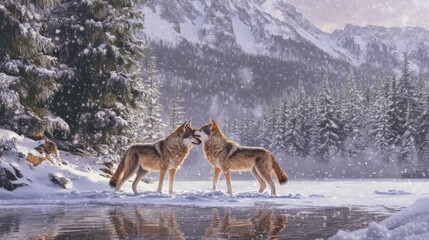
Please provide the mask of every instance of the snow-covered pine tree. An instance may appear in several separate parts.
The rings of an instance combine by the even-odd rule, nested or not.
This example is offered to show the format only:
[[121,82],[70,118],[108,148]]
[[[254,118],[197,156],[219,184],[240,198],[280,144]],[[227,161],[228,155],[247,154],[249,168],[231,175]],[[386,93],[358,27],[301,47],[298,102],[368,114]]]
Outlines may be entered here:
[[286,118],[285,139],[285,144],[290,153],[290,154],[305,157],[310,153],[310,143],[311,125],[309,124],[308,113],[308,101],[306,97],[305,89],[300,81],[298,88],[292,92],[289,102],[290,102],[290,108],[288,116]]
[[285,150],[284,139],[284,132],[282,128],[282,120],[284,120],[284,116],[283,115],[284,111],[282,111],[281,105],[278,104],[277,107],[274,108],[272,113],[271,114],[270,118],[273,118],[270,120],[271,126],[271,143],[269,149],[272,151],[283,151]]
[[290,124],[289,119],[292,113],[292,109],[291,96],[289,95],[284,94],[280,103],[280,105],[278,115],[277,123],[278,127],[278,131],[277,136],[281,137],[281,138],[282,143],[280,144],[286,148],[287,147],[289,143],[288,142],[289,140],[287,135],[289,130],[290,130]]
[[322,91],[320,95],[318,107],[319,108],[318,121],[317,152],[319,159],[328,163],[330,155],[338,152],[340,148],[341,144],[341,140],[342,131],[335,107],[335,104],[333,100],[330,92],[328,75],[325,72]]
[[114,156],[130,142],[133,136],[132,125],[128,121],[132,112],[130,108],[135,106],[135,98],[140,94],[136,88],[137,83],[140,79],[140,60],[143,55],[143,42],[135,37],[134,32],[142,27],[142,15],[133,6],[134,1],[72,0],[64,0],[58,7],[54,8],[50,16],[48,32],[55,40],[56,48],[55,52],[59,62],[57,70],[59,81],[62,87],[57,93],[51,105],[54,112],[63,118],[70,124],[73,142],[95,150],[105,155]]
[[44,26],[45,15],[46,9],[53,6],[59,2],[54,0],[40,0],[31,5],[27,1],[16,0],[0,2],[0,31],[2,34],[0,41],[0,125],[5,125],[17,132],[32,137],[41,137],[45,131],[51,132],[56,129],[68,130],[68,125],[61,119],[54,116],[47,110],[45,106],[57,89],[56,75],[52,68],[56,61],[55,57],[51,54],[54,47],[51,39],[41,34]]
[[319,116],[318,107],[318,98],[316,98],[308,96],[307,101],[308,101],[306,109],[306,113],[307,125],[306,130],[308,131],[309,135],[309,156],[316,157],[317,157],[318,147],[317,138],[318,140],[318,125],[319,121],[318,114]]
[[420,68],[420,71],[418,85],[418,100],[419,116],[416,121],[417,127],[417,137],[416,141],[417,141],[422,172],[421,173],[422,177],[429,177],[429,97],[428,90],[424,74],[423,68]]
[[400,164],[402,164],[403,170],[402,172],[404,177],[416,177],[417,175],[421,175],[421,168],[417,146],[416,138],[417,132],[416,125],[416,120],[412,116],[413,111],[411,102],[409,102],[406,113],[406,122],[404,126],[405,132],[402,138],[402,146],[400,160]]
[[364,142],[363,123],[362,116],[363,118],[362,105],[363,100],[361,92],[358,88],[356,78],[353,71],[352,69],[347,80],[347,86],[346,95],[344,99],[343,111],[344,133],[346,137],[345,145],[345,149],[349,156],[353,156],[362,151],[364,147]]
[[416,91],[416,97],[417,105],[416,105],[418,113],[418,117],[416,121],[418,132],[417,142],[420,144],[425,142],[426,136],[429,132],[429,118],[428,105],[429,97],[428,90],[422,66],[420,69],[418,83]]
[[418,105],[417,94],[415,87],[411,81],[411,71],[409,67],[409,63],[407,54],[405,52],[403,56],[402,70],[401,77],[398,86],[399,91],[398,102],[398,119],[400,124],[401,141],[399,142],[403,148],[401,155],[398,162],[410,163],[412,161],[419,161],[417,160],[411,159],[410,154],[411,148],[415,148],[415,146],[411,147],[410,144],[416,145],[416,120],[420,114],[419,113]]
[[[398,111],[399,131],[399,135],[402,137],[407,129],[405,128],[407,114],[410,114],[410,117],[413,118],[417,117],[416,114],[416,92],[414,86],[412,85],[411,78],[412,74],[409,66],[409,62],[408,58],[407,53],[403,53],[403,58],[401,76],[398,85],[398,96],[397,107]],[[398,144],[403,144],[400,140]]]
[[240,124],[240,120],[236,112],[235,112],[231,118],[227,122],[225,134],[227,134],[228,137],[234,140],[240,141],[239,140],[240,131],[241,129],[239,128]]
[[390,90],[387,95],[388,101],[389,106],[387,110],[388,120],[388,124],[390,127],[390,133],[391,135],[388,140],[388,145],[391,146],[400,145],[403,127],[402,123],[400,119],[399,99],[398,95],[399,95],[397,83],[396,79],[393,75],[390,79],[391,79]]
[[392,93],[391,90],[390,84],[392,81],[390,76],[386,75],[375,89],[373,93],[375,97],[372,110],[370,116],[369,123],[370,127],[368,135],[373,143],[373,147],[376,152],[382,154],[386,152],[392,146],[395,141],[396,137],[393,131],[392,125],[394,121],[392,118],[393,114],[390,114],[390,108],[392,104],[390,102],[391,98],[390,97]]
[[281,112],[279,105],[277,103],[272,105],[272,106],[267,113],[267,116],[264,128],[265,128],[265,138],[263,142],[268,146],[265,147],[269,149],[272,151],[276,151],[284,149],[283,140],[283,133],[281,130],[280,118]]
[[254,146],[258,143],[256,141],[255,134],[258,132],[256,128],[257,126],[254,118],[247,112],[246,112],[240,124],[240,134],[239,136],[240,140],[240,144],[248,146]]
[[263,108],[263,113],[262,118],[259,125],[259,132],[257,136],[257,139],[258,137],[260,143],[259,145],[265,148],[269,148],[270,142],[270,123],[270,111],[268,105],[265,105]]
[[143,128],[139,137],[143,141],[155,141],[163,137],[163,130],[165,126],[162,121],[162,117],[163,107],[160,102],[160,76],[157,67],[157,60],[156,56],[152,55],[149,60],[148,65],[146,69],[145,82],[144,100],[145,106],[145,115],[142,120],[144,129]]
[[304,150],[299,154],[303,157],[308,157],[311,153],[311,149],[312,135],[314,132],[315,125],[316,107],[313,103],[313,99],[307,94],[303,84],[300,82],[298,89],[298,106],[300,122],[301,133],[300,133],[303,139],[302,146],[303,146],[302,150]]
[[176,129],[178,125],[179,125],[184,122],[184,114],[185,116],[184,107],[184,100],[182,96],[181,82],[177,79],[174,84],[173,89],[173,94],[169,108],[170,108],[169,125],[169,130],[171,131]]

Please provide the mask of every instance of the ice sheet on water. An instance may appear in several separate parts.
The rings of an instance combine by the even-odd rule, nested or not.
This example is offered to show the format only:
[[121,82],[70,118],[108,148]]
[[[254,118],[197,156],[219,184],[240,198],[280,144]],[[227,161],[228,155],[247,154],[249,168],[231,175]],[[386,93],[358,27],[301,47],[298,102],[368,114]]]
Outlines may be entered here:
[[384,195],[407,195],[414,194],[403,190],[391,189],[390,189],[386,191],[381,191],[377,190],[374,192],[375,194]]

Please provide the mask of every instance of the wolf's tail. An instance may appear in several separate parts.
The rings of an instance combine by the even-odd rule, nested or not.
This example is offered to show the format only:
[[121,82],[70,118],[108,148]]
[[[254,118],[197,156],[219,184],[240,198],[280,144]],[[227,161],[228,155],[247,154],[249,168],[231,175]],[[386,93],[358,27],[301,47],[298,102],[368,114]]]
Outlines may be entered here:
[[288,177],[284,170],[282,169],[274,157],[275,156],[272,156],[273,170],[280,184],[283,184],[287,182],[288,181]]
[[124,173],[124,169],[125,161],[127,155],[127,151],[122,158],[120,163],[114,174],[111,178],[109,184],[111,187],[115,188],[117,185],[118,180],[122,177]]

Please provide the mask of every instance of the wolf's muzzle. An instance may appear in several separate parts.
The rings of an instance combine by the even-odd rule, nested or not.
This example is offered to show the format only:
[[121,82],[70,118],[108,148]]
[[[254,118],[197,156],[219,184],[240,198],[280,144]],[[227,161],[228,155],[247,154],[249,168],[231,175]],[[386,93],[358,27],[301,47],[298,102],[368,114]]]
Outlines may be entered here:
[[196,145],[200,145],[202,142],[199,138],[195,137],[195,138],[197,141],[197,143],[193,142],[192,143]]

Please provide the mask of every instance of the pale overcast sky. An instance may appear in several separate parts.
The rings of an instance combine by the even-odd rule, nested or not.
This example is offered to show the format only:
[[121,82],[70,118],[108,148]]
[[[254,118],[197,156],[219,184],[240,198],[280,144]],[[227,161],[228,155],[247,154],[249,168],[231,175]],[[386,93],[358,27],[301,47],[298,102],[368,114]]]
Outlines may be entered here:
[[346,23],[363,26],[366,25],[377,25],[389,27],[418,26],[423,27],[429,30],[429,0],[283,0],[292,4],[309,20],[324,31],[331,32],[336,29],[343,28]]

